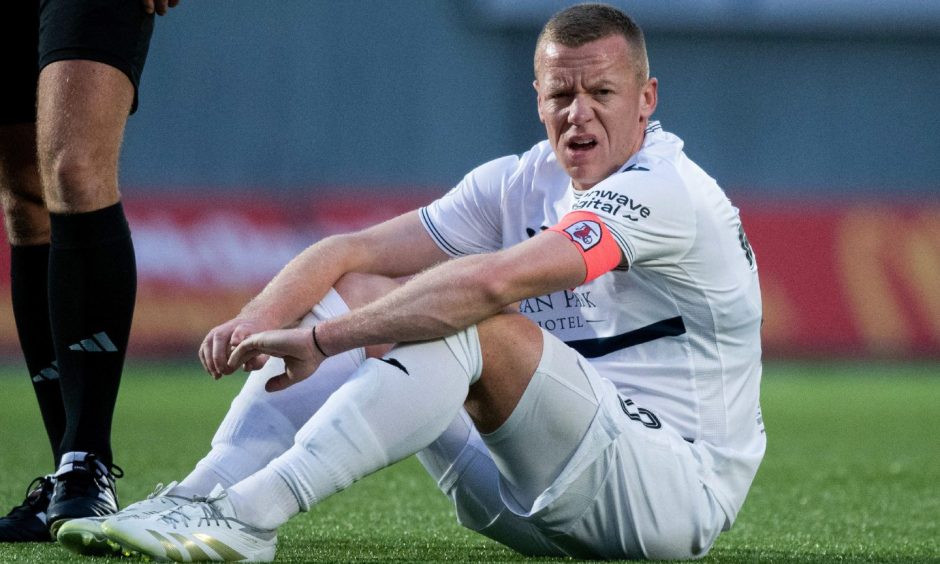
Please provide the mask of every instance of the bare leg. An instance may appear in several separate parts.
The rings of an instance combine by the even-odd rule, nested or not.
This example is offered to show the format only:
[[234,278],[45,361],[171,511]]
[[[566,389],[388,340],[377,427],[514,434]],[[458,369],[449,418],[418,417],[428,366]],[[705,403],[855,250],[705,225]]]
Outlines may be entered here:
[[118,198],[117,167],[124,127],[135,91],[127,76],[111,66],[91,61],[69,60],[51,63],[40,72],[37,129],[39,160],[47,207],[51,213],[51,240],[49,276],[50,312],[67,421],[61,452],[81,451],[95,454],[106,464],[111,464],[111,423],[127,346],[136,293],[136,267],[130,233]]
[[512,413],[526,389],[539,363],[542,352],[542,336],[539,328],[520,314],[496,316],[478,325],[483,357],[483,372],[480,379],[471,387],[465,403],[466,410],[473,420],[476,427],[482,434],[494,431],[504,423]]
[[120,198],[117,173],[120,150],[124,129],[134,97],[134,87],[124,73],[106,64],[83,60],[68,60],[51,63],[40,73],[37,129],[40,164],[47,205],[50,213],[73,214],[98,210],[116,204]]

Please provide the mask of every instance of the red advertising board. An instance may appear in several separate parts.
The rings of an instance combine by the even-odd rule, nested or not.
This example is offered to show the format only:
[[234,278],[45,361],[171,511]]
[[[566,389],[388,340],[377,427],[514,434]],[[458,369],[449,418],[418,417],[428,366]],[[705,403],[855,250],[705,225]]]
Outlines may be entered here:
[[[756,253],[761,280],[764,309],[763,341],[766,357],[940,357],[940,202],[926,202],[922,205],[885,205],[880,202],[814,204],[753,201],[740,205],[744,225]],[[316,197],[275,201],[255,195],[219,195],[204,198],[139,196],[125,204],[134,234],[138,263],[139,288],[130,355],[157,355],[192,356],[208,329],[234,315],[287,261],[311,243],[327,235],[363,227],[426,203],[433,194],[385,195],[375,192],[343,192],[324,201],[321,190]],[[0,358],[17,358],[18,349],[9,296],[9,248],[4,244],[0,250]]]
[[901,358],[940,355],[940,203],[886,205],[880,202],[791,204],[755,202],[742,207],[743,222],[757,254],[764,304],[764,344],[768,355],[824,355]]

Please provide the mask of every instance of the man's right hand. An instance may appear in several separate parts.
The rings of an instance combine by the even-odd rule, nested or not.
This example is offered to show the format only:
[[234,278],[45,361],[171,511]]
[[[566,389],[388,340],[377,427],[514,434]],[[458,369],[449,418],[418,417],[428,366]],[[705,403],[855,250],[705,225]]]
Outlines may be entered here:
[[[251,335],[259,332],[275,328],[267,325],[259,319],[237,317],[210,330],[199,348],[199,359],[206,370],[214,379],[218,379],[225,375],[233,373],[237,367],[233,367],[228,364],[228,359],[234,348]],[[244,364],[245,371],[257,370],[264,366],[268,358],[268,355],[257,355]]]

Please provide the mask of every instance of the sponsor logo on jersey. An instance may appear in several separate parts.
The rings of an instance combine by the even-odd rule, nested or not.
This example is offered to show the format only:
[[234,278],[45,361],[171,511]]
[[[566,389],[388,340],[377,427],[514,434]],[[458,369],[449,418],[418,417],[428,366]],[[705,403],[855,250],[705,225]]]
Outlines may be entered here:
[[585,319],[582,315],[584,310],[598,308],[597,304],[592,300],[590,291],[563,290],[562,292],[529,298],[521,301],[519,309],[520,313],[526,315],[540,327],[552,332],[584,328],[586,323],[602,323],[606,321],[602,319]]
[[597,222],[586,220],[576,223],[564,229],[570,235],[575,242],[579,244],[585,252],[595,246],[601,240],[601,227]]
[[609,190],[598,190],[590,193],[589,198],[583,198],[573,206],[573,210],[590,210],[599,211],[614,216],[619,216],[635,222],[651,216],[651,208],[621,193]]

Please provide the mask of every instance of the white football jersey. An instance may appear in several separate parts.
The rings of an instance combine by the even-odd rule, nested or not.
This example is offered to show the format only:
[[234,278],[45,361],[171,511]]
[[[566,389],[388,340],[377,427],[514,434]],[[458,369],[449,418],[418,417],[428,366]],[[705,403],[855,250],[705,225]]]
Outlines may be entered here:
[[578,210],[591,211],[605,222],[626,260],[621,267],[579,287],[522,301],[521,312],[588,358],[602,376],[612,381],[620,392],[655,417],[676,429],[700,455],[708,474],[702,476],[732,522],[744,499],[766,447],[759,406],[761,301],[755,257],[742,228],[738,212],[715,181],[682,153],[683,141],[651,121],[641,149],[615,173],[586,192],[577,192],[545,140],[521,156],[506,156],[473,169],[451,192],[421,210],[422,222],[439,247],[452,256],[489,252],[513,246],[558,223],[565,214]]

